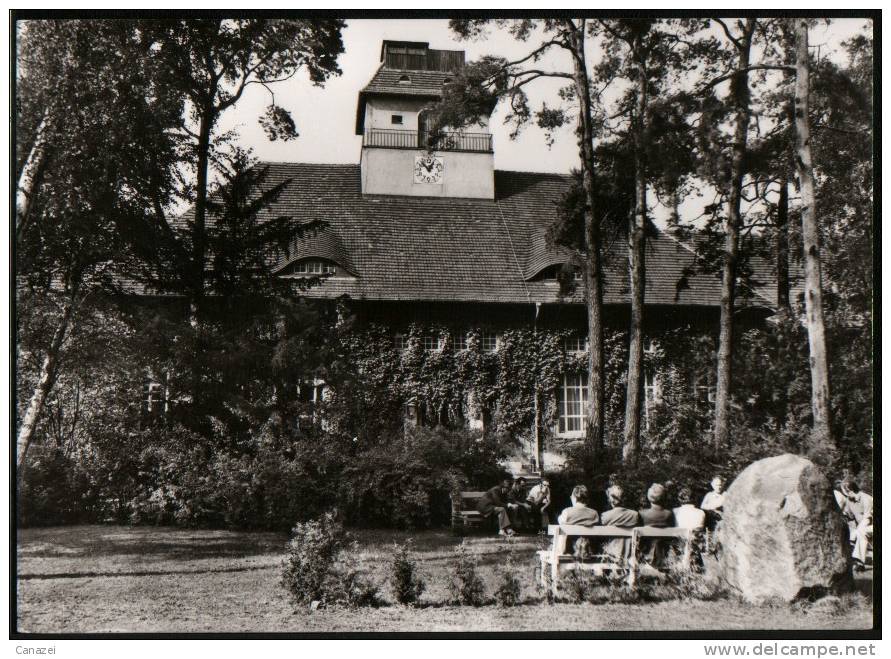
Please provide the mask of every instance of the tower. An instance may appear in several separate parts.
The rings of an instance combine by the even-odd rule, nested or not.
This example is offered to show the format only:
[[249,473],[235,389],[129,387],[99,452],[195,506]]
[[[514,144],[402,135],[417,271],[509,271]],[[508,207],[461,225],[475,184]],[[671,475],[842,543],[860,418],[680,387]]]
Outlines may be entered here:
[[464,51],[433,50],[424,42],[383,41],[380,67],[368,85],[359,92],[355,133],[363,136],[361,159],[362,194],[472,198],[494,199],[494,165],[492,139],[486,124],[460,131],[444,130],[433,133],[425,108],[441,98],[443,86],[449,83],[464,63]]

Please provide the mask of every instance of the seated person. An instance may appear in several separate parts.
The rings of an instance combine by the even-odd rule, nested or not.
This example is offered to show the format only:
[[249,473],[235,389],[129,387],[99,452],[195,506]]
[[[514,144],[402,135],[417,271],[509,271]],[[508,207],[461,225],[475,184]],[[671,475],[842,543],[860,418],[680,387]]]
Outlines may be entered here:
[[489,518],[494,514],[498,521],[499,535],[512,536],[514,532],[508,511],[516,505],[508,501],[513,478],[505,477],[500,484],[490,489],[481,496],[477,503],[477,509],[484,517]]
[[513,513],[513,525],[515,529],[529,529],[532,510],[531,505],[526,502],[527,495],[526,488],[526,482],[523,477],[519,477],[514,482],[507,499],[509,503],[514,504]]
[[653,483],[647,491],[646,496],[650,506],[639,511],[640,516],[642,521],[642,525],[652,527],[663,528],[674,526],[674,518],[672,510],[663,507],[666,492],[664,486],[658,483]]
[[724,501],[724,482],[722,477],[716,475],[711,482],[712,490],[705,495],[700,506],[706,515],[706,527],[710,532],[714,530],[718,522],[722,518]]
[[548,479],[543,479],[540,483],[534,486],[529,492],[526,499],[527,504],[529,504],[532,514],[533,521],[540,517],[540,528],[539,533],[544,533],[549,523],[549,517],[551,498]]
[[[658,483],[653,483],[647,491],[646,496],[650,506],[639,511],[639,513],[643,526],[662,528],[674,526],[675,521],[672,511],[664,507],[663,504],[666,492],[664,486]],[[641,557],[646,563],[658,564],[663,562],[667,543],[654,539],[644,539],[641,544]]]
[[701,569],[703,565],[702,556],[702,532],[705,528],[706,518],[704,511],[692,505],[693,496],[690,487],[682,487],[678,494],[678,501],[680,505],[673,510],[676,527],[691,529],[697,532],[691,551],[692,569]]
[[701,529],[705,527],[705,512],[692,504],[692,490],[688,487],[682,487],[678,494],[678,502],[680,505],[673,510],[674,517],[676,526],[683,528],[694,529]]
[[[588,527],[596,526],[599,521],[599,514],[593,509],[588,507],[589,493],[586,485],[578,485],[573,488],[570,498],[572,505],[561,512],[558,518],[558,523],[562,525],[576,525]],[[573,552],[578,558],[588,558],[594,553],[588,538],[581,537],[574,541]]]
[[724,482],[722,476],[715,476],[711,482],[712,491],[708,492],[704,497],[701,504],[701,510],[706,511],[707,517],[711,513],[720,519],[723,511],[724,499]]
[[842,483],[843,491],[847,499],[846,509],[850,516],[849,526],[850,536],[853,542],[853,548],[852,555],[855,561],[855,569],[864,569],[866,561],[868,548],[873,534],[873,499],[871,495],[861,491],[858,484],[852,480]]
[[[611,507],[601,515],[601,524],[606,525],[623,528],[633,528],[641,525],[640,515],[635,511],[621,506],[625,491],[618,485],[613,485],[607,491],[608,500]],[[630,558],[631,543],[630,539],[617,538],[606,543],[603,548],[604,553],[611,555],[615,560],[625,560]]]

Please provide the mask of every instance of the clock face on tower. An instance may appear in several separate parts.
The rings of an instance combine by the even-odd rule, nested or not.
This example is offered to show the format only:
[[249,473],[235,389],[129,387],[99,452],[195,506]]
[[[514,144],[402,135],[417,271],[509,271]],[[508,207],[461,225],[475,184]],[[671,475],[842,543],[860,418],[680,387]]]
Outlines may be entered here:
[[442,158],[429,155],[421,155],[415,157],[414,172],[414,183],[442,184],[444,166]]

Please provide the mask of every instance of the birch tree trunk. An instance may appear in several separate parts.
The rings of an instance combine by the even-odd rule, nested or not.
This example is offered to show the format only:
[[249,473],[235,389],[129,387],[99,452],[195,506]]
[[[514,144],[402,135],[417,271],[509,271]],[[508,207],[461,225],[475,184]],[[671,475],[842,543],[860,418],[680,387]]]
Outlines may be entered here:
[[727,217],[725,223],[725,238],[720,307],[720,325],[717,364],[714,441],[717,450],[727,445],[729,440],[730,393],[732,373],[733,321],[741,213],[742,190],[750,113],[750,101],[747,71],[756,19],[748,18],[736,44],[738,53],[736,74],[731,80],[731,91],[734,108],[734,134],[729,185]]
[[33,144],[18,179],[16,193],[16,215],[15,222],[16,238],[19,238],[26,227],[30,216],[30,212],[38,178],[46,160],[46,148],[49,130],[48,114],[45,113],[37,129]]
[[795,133],[796,137],[796,167],[800,185],[802,213],[802,231],[805,265],[805,306],[809,342],[812,395],[813,435],[812,440],[815,445],[829,445],[831,441],[830,396],[829,375],[822,302],[821,277],[821,267],[810,140],[808,107],[809,96],[808,28],[806,19],[796,19]]
[[629,274],[631,290],[631,302],[629,333],[629,344],[623,448],[623,459],[625,463],[636,462],[639,448],[643,386],[643,322],[645,291],[645,246],[646,204],[646,167],[644,155],[645,116],[647,105],[647,77],[641,49],[641,35],[636,35],[633,47],[637,59],[636,102],[634,127],[635,175],[635,209],[629,223],[628,241],[629,255]]
[[589,343],[588,359],[589,391],[587,411],[586,442],[595,455],[599,452],[603,445],[604,421],[603,417],[604,395],[602,292],[601,237],[599,221],[596,217],[596,206],[592,114],[591,98],[584,50],[586,29],[586,20],[581,19],[579,25],[570,20],[574,69],[573,76],[576,92],[580,102],[578,134],[586,207],[584,217],[585,248],[587,256],[585,272],[585,292],[587,312]]
[[66,299],[59,322],[55,330],[41,367],[39,378],[19,427],[17,438],[17,473],[21,475],[30,445],[32,441],[37,424],[45,407],[46,401],[53,386],[59,359],[63,345],[69,329],[75,308],[75,293]]

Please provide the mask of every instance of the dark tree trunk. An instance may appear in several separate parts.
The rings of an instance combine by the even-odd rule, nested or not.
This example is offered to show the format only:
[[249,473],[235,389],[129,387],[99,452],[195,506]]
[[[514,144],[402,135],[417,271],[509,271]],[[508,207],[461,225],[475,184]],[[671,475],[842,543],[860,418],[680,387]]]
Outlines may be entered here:
[[578,25],[571,21],[571,38],[573,50],[574,76],[575,89],[580,102],[578,137],[586,205],[584,219],[584,244],[587,260],[584,272],[589,341],[588,363],[589,383],[589,392],[587,412],[586,441],[590,450],[596,455],[603,446],[604,422],[603,416],[604,392],[601,239],[600,227],[596,206],[591,97],[584,49],[586,26],[583,18]]
[[193,268],[191,286],[192,290],[191,311],[191,321],[193,325],[197,325],[202,301],[204,296],[206,247],[206,213],[207,209],[210,138],[214,122],[214,108],[209,105],[202,109],[199,129],[197,151],[196,194],[193,231]]
[[736,75],[731,80],[731,91],[734,110],[734,134],[728,195],[728,207],[725,225],[725,238],[720,307],[720,323],[717,365],[714,441],[718,451],[729,443],[729,422],[732,368],[733,320],[741,212],[742,189],[750,112],[750,103],[747,68],[749,64],[751,45],[756,19],[749,18],[737,43],[738,54]]
[[778,309],[787,311],[791,310],[790,297],[789,274],[789,256],[788,217],[789,203],[788,188],[789,184],[788,175],[784,174],[780,182],[780,187],[776,218],[775,252],[777,281],[776,300]]
[[645,250],[646,202],[646,176],[644,148],[645,118],[647,103],[647,80],[641,47],[641,36],[635,37],[633,50],[637,59],[636,102],[634,127],[635,175],[635,209],[629,223],[628,239],[629,255],[629,273],[631,292],[631,306],[629,332],[629,344],[623,448],[623,462],[636,462],[639,450],[643,385],[643,323],[645,292]]
[[802,227],[805,267],[805,303],[809,343],[812,392],[813,433],[812,441],[815,446],[827,446],[831,445],[830,398],[829,374],[822,303],[821,268],[812,161],[809,130],[809,81],[808,28],[806,19],[796,19],[796,68],[795,101],[796,165],[801,191]]

